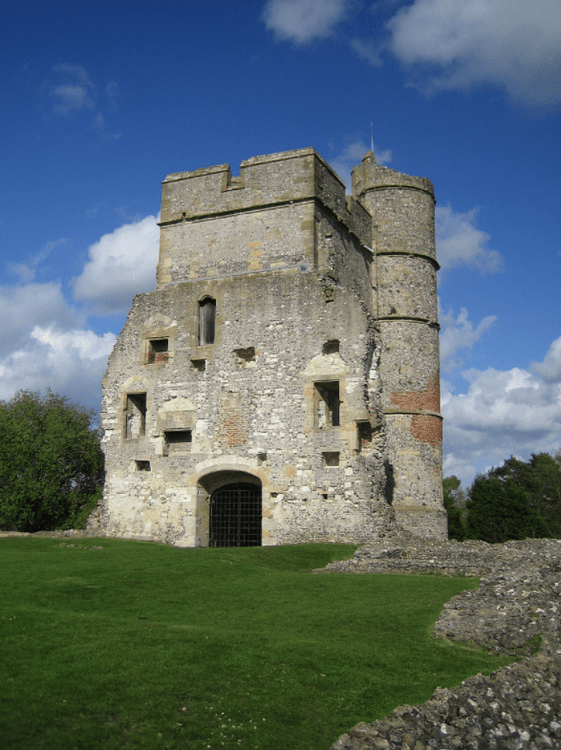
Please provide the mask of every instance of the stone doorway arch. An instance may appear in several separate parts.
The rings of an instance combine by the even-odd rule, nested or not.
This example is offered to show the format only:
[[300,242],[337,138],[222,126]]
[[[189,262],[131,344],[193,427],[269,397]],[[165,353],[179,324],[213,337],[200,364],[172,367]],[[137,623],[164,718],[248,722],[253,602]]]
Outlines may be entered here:
[[219,547],[262,546],[262,499],[261,488],[253,484],[245,483],[235,483],[226,485],[214,491],[210,497],[209,518],[209,547]]
[[224,470],[210,473],[200,478],[198,483],[199,491],[198,515],[199,539],[197,546],[223,547],[246,546],[261,546],[263,535],[263,511],[262,482],[257,476],[241,471]]

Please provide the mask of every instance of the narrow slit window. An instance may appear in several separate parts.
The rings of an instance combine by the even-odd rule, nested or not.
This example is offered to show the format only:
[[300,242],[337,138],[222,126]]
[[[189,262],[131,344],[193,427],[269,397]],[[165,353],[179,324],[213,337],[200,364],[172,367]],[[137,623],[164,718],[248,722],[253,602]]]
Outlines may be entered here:
[[127,394],[126,421],[126,437],[130,439],[141,437],[145,435],[146,425],[146,393]]
[[213,298],[206,298],[199,302],[199,345],[202,346],[214,344],[215,338],[216,303],[216,302]]
[[340,425],[340,406],[339,385],[339,381],[327,381],[320,383],[315,383],[314,403],[315,411],[315,426],[321,428],[336,427]]

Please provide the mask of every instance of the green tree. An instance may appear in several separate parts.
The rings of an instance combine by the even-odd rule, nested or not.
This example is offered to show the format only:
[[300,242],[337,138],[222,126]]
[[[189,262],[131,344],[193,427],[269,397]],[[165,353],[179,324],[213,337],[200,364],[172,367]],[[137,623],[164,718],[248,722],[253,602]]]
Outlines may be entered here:
[[465,537],[465,532],[463,514],[465,499],[463,490],[459,489],[462,481],[454,475],[443,479],[443,496],[444,504],[448,517],[448,538],[462,541]]
[[468,514],[467,521],[467,538],[478,539],[493,543],[502,542],[513,539],[540,538],[551,536],[548,525],[541,515],[531,506],[528,495],[524,489],[509,478],[502,478],[491,474],[478,476],[470,489],[467,505]]
[[530,505],[547,523],[553,537],[561,538],[561,456],[554,457],[547,453],[532,454],[530,461],[524,462],[517,459],[512,456],[504,462],[503,466],[491,470],[488,475],[497,477],[504,481],[511,481],[526,492]]
[[57,528],[71,528],[80,513],[94,506],[104,479],[104,460],[100,445],[100,431],[92,428],[92,412],[49,391],[44,396],[30,391],[20,391],[9,402],[0,402],[0,430],[3,438],[0,444],[0,527],[22,531],[51,530]]

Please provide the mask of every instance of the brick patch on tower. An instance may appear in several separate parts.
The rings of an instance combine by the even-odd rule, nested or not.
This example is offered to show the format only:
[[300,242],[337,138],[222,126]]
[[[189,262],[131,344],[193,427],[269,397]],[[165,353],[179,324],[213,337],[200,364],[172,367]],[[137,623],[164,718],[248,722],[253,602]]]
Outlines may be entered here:
[[440,412],[440,398],[439,379],[438,374],[434,374],[429,380],[424,391],[395,391],[391,393],[391,402],[395,405],[404,409],[419,410],[423,409]]
[[420,441],[430,443],[434,448],[441,444],[442,440],[442,423],[439,418],[431,416],[417,415],[413,415],[411,422],[411,434]]

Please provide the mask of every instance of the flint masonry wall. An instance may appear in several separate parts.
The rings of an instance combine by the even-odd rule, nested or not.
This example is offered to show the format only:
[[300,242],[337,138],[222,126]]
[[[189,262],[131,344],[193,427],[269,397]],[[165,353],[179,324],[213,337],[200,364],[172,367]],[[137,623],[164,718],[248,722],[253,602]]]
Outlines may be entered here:
[[392,504],[399,522],[403,527],[425,536],[446,535],[446,519],[442,512],[442,419],[440,413],[439,372],[439,335],[436,273],[439,267],[436,259],[433,186],[428,179],[409,176],[377,165],[372,154],[366,154],[361,165],[353,170],[353,195],[365,206],[372,218],[372,246],[376,252],[373,305],[382,343],[380,358],[380,375],[382,382],[382,407],[385,418],[388,454],[391,458],[393,489]]
[[[136,297],[105,374],[102,418],[107,474],[104,497],[95,522],[109,535],[165,540],[184,547],[216,544],[217,491],[248,485],[261,492],[260,544],[279,544],[309,541],[365,541],[385,532],[396,511],[410,526],[427,535],[445,535],[440,489],[439,438],[428,418],[439,412],[438,392],[424,369],[401,378],[390,374],[398,357],[408,373],[415,367],[416,353],[407,349],[435,345],[423,325],[417,341],[409,327],[393,341],[384,336],[377,308],[390,302],[376,302],[376,258],[371,215],[361,193],[346,197],[343,183],[312,148],[243,161],[239,177],[232,176],[228,165],[170,175],[163,184],[158,290]],[[417,307],[435,323],[426,295],[435,293],[433,278],[414,255],[406,271],[384,272],[393,286],[384,297],[400,306],[400,283]],[[388,414],[409,420],[400,431],[389,427]],[[383,356],[387,357],[389,393],[383,379]],[[208,334],[203,314],[214,317],[212,335]]]

